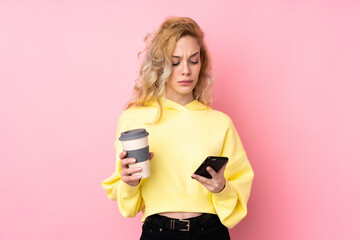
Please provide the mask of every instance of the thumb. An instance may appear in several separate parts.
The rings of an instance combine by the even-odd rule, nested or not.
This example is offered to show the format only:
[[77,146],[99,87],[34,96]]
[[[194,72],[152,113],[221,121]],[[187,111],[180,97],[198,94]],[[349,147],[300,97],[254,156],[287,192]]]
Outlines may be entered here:
[[152,152],[150,152],[149,155],[149,160],[150,160],[154,157],[154,153]]
[[218,174],[224,175],[224,172],[226,167],[228,163],[229,162],[226,162],[223,167],[219,170]]

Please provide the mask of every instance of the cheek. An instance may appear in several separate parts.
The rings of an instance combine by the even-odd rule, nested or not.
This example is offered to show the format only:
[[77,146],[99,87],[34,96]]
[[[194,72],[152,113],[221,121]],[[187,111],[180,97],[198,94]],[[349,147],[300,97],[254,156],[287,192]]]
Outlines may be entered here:
[[171,78],[175,79],[180,73],[179,72],[179,68],[175,67],[172,69],[171,76],[170,74]]
[[167,81],[168,82],[170,82],[175,81],[176,77],[176,73],[177,74],[175,69],[172,69],[172,71]]
[[199,75],[201,69],[201,65],[200,64],[198,65],[194,68],[194,73],[197,75]]

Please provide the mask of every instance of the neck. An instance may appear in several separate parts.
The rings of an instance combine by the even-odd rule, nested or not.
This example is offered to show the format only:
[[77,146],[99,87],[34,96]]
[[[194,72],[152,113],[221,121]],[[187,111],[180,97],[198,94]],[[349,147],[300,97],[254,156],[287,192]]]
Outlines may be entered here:
[[182,96],[176,97],[172,96],[166,97],[168,99],[179,104],[184,106],[185,105],[195,100],[194,96],[192,94],[187,96]]

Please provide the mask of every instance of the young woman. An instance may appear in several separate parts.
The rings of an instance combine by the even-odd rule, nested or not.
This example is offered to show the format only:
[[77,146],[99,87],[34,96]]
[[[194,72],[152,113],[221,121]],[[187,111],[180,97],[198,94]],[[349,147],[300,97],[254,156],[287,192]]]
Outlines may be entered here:
[[[149,132],[150,162],[151,176],[145,179],[131,174],[141,172],[141,168],[130,168],[129,164],[135,163],[135,159],[127,158],[118,139],[115,144],[117,156],[116,169],[112,176],[101,183],[109,199],[117,201],[121,214],[126,217],[134,217],[139,211],[143,212],[143,231],[140,239],[230,239],[228,229],[234,227],[247,213],[247,204],[254,175],[238,134],[230,118],[226,115],[210,108],[211,98],[209,94],[211,84],[209,55],[204,42],[204,34],[196,22],[190,18],[171,17],[165,20],[158,30],[148,42],[140,73],[140,77],[134,88],[134,98],[127,104],[127,109],[120,116],[116,135],[117,139],[123,131],[139,128],[144,128]],[[210,167],[206,168],[212,178],[206,178],[193,173],[207,156],[224,156],[229,158],[228,163],[217,172]]]

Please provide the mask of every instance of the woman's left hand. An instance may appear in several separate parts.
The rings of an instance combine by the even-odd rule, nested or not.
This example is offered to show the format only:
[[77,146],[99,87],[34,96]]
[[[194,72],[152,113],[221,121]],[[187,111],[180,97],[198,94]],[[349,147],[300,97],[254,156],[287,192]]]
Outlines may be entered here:
[[204,177],[196,174],[192,174],[192,177],[202,184],[205,187],[211,192],[214,193],[218,193],[222,191],[225,188],[226,180],[224,176],[224,174],[225,168],[227,164],[226,164],[217,172],[214,170],[209,166],[206,169],[212,177],[211,179],[207,178]]

